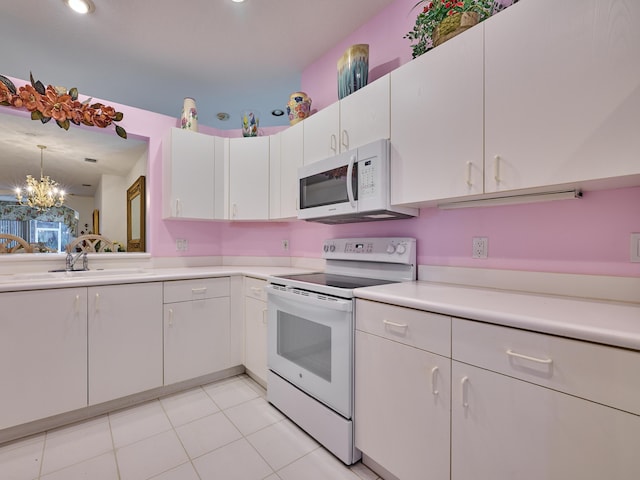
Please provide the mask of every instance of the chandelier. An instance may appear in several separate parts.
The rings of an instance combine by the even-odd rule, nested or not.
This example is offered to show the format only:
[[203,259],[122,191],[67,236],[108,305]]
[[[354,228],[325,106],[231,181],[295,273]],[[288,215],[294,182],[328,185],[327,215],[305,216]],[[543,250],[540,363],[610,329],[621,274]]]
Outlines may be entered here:
[[[64,201],[64,191],[58,188],[58,183],[49,177],[43,175],[43,152],[47,147],[44,145],[37,145],[41,152],[41,164],[40,179],[38,180],[30,175],[26,176],[26,187],[16,189],[16,198],[20,205],[26,205],[30,207],[35,208],[39,211],[43,211],[55,206],[60,207]],[[23,199],[23,189],[26,196]]]

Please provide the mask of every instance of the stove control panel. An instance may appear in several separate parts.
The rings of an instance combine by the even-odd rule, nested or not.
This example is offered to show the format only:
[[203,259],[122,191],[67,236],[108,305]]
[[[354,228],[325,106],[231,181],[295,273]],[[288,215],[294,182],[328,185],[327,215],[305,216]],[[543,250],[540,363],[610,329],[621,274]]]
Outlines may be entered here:
[[357,238],[335,239],[326,240],[323,245],[323,258],[330,260],[350,260],[394,263],[415,264],[416,254],[416,240],[412,238],[402,237],[378,237],[374,238]]

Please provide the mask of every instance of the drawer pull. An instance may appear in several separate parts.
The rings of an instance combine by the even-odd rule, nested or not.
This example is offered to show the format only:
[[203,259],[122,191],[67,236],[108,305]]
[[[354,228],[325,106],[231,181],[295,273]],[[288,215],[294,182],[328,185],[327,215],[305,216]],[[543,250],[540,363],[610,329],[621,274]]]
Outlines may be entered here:
[[408,324],[401,324],[393,322],[387,320],[383,320],[383,324],[387,326],[395,327],[400,328],[404,328],[404,329],[408,328]]
[[468,398],[468,389],[467,387],[469,382],[469,378],[465,375],[461,380],[461,390],[462,405],[465,409],[469,407]]
[[267,315],[268,309],[266,308],[265,307],[262,311],[262,323],[265,325],[267,325]]
[[552,364],[553,360],[549,358],[545,358],[545,359],[533,357],[525,355],[515,352],[510,349],[509,348],[506,352],[509,356],[526,360],[537,363],[544,364],[548,364],[546,365]]
[[436,366],[431,369],[431,373],[432,393],[434,396],[439,394],[439,392],[437,388],[437,378],[439,369],[440,368]]
[[168,311],[169,314],[168,325],[171,329],[173,327],[174,313],[173,309],[171,307]]
[[191,290],[193,294],[202,294],[206,293],[207,289],[207,287],[202,287],[198,288],[192,288]]
[[263,291],[263,288],[261,287],[250,287],[251,291],[255,294],[257,295],[261,295]]

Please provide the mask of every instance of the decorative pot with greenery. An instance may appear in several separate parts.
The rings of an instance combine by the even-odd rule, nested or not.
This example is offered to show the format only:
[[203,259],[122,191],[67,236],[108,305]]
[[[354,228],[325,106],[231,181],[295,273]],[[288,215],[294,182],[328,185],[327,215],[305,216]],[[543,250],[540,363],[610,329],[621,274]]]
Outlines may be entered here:
[[491,15],[494,4],[494,0],[420,0],[413,8],[422,6],[423,10],[418,14],[414,28],[404,37],[412,41],[412,55],[414,59],[432,48],[472,26],[482,21]]

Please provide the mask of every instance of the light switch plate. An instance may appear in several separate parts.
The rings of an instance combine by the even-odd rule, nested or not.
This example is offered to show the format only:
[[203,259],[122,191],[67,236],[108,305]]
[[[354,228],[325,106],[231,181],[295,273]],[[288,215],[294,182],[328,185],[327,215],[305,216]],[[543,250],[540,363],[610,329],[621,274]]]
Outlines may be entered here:
[[630,238],[630,262],[640,262],[640,233],[631,233]]

